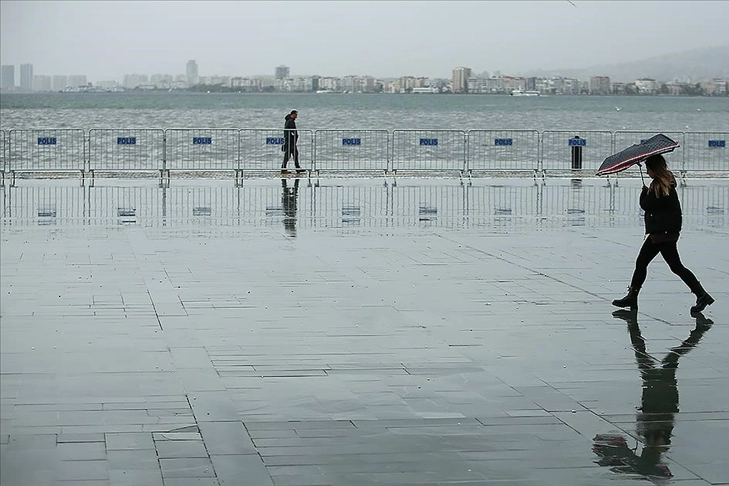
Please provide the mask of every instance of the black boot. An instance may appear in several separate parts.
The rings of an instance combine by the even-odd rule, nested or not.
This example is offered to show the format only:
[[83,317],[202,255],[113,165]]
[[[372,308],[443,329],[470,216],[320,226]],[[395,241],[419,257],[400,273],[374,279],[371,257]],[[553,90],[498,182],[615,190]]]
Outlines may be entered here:
[[614,300],[612,303],[614,306],[623,308],[628,307],[632,310],[638,309],[638,304],[637,299],[640,288],[629,287],[627,295],[623,298]]
[[706,292],[704,291],[702,295],[697,298],[696,305],[691,307],[690,310],[691,313],[699,313],[703,311],[707,306],[713,304],[715,300]]

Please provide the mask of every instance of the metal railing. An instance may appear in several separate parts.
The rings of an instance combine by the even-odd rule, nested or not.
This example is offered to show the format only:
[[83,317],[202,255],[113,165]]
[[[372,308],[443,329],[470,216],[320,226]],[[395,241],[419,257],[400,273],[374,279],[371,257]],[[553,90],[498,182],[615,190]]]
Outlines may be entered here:
[[164,163],[165,141],[165,131],[161,129],[90,129],[89,134],[89,153],[88,166],[90,173],[94,174],[95,171],[124,172],[162,171],[166,168]]
[[[285,140],[284,131],[277,129],[241,129],[239,133],[240,140],[241,160],[239,168],[240,172],[253,171],[263,171],[280,170],[284,156]],[[310,130],[297,130],[298,136],[297,147],[301,163],[310,166],[314,152],[314,132]],[[287,168],[294,169],[293,157],[289,156]]]
[[0,170],[2,174],[3,178],[7,171],[7,167],[6,165],[8,160],[7,151],[9,146],[8,141],[8,136],[5,130],[0,130]]
[[[547,174],[595,172],[605,158],[619,150],[646,139],[658,132],[652,131],[606,131],[468,130],[349,130],[298,130],[298,149],[301,166],[316,171],[344,172],[427,173],[529,172]],[[0,150],[3,174],[10,173],[14,180],[16,172],[80,172],[82,176],[100,171],[112,173],[153,172],[169,177],[171,172],[210,172],[233,171],[237,178],[245,173],[278,171],[282,166],[285,137],[281,129],[170,129],[161,129],[47,129],[0,131]],[[679,173],[729,174],[729,149],[726,144],[729,132],[662,132],[679,143],[680,147],[667,156],[671,168]],[[626,174],[637,175],[639,168],[629,168]],[[290,159],[287,167],[292,170],[296,164]]]
[[241,152],[240,147],[240,137],[238,129],[167,129],[164,134],[165,142],[164,160],[166,171],[237,171],[240,167]]
[[389,133],[385,130],[315,130],[315,137],[313,163],[312,168],[317,171],[374,171],[387,172],[389,167]]
[[561,172],[575,170],[587,170],[596,171],[604,159],[615,152],[612,132],[606,131],[580,131],[548,130],[541,133],[541,160],[540,169],[544,174],[550,171]]
[[461,130],[394,130],[392,135],[391,164],[390,169],[394,172],[401,171],[416,172],[429,171],[448,172],[453,171],[464,172],[466,165],[466,132]]
[[77,172],[84,173],[86,165],[86,139],[84,129],[43,129],[41,130],[11,130],[9,134],[9,141],[7,167],[9,172],[19,171],[32,172]]
[[727,145],[727,139],[729,139],[729,132],[685,132],[683,140],[683,169],[688,172],[729,172],[729,148]]
[[482,171],[531,171],[535,172],[539,170],[539,132],[535,130],[469,130],[467,134],[467,144],[466,167],[469,172]]

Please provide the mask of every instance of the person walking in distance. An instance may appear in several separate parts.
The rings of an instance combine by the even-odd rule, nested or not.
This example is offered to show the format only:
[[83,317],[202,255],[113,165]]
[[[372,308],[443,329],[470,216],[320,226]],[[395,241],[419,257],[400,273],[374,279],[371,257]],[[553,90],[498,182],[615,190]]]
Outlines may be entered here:
[[306,171],[300,167],[298,146],[297,145],[299,136],[296,127],[295,121],[298,115],[297,110],[293,110],[285,117],[284,138],[284,145],[282,149],[284,152],[284,156],[281,171],[283,173],[287,172],[287,164],[290,158],[293,157],[297,173]]
[[640,196],[640,205],[644,212],[646,237],[636,260],[635,268],[627,295],[621,299],[614,300],[612,304],[618,307],[636,309],[638,294],[646,278],[648,264],[660,253],[673,273],[679,276],[682,280],[696,296],[696,304],[690,308],[692,313],[701,312],[715,300],[706,292],[694,274],[682,264],[676,247],[682,225],[682,215],[680,203],[676,189],[676,181],[672,172],[668,170],[665,158],[661,155],[653,155],[645,160],[647,173],[652,179],[649,187],[643,186]]

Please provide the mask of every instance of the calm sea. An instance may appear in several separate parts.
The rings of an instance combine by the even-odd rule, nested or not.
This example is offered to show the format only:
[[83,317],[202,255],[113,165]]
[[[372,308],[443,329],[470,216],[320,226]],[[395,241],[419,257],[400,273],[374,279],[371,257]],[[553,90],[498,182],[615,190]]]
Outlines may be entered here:
[[282,128],[285,114],[294,109],[299,110],[298,125],[300,129],[497,129],[576,130],[705,131],[729,132],[729,98],[683,97],[604,97],[570,96],[517,97],[493,95],[424,95],[348,94],[225,94],[179,93],[55,93],[51,94],[0,94],[0,126],[3,130],[41,128]]

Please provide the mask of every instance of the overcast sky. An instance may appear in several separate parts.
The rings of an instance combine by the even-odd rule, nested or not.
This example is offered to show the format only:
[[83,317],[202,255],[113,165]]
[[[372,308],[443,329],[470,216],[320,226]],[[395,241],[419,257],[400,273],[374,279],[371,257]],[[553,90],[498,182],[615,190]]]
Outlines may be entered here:
[[234,1],[61,1],[1,0],[0,5],[0,55],[2,64],[33,63],[35,74],[86,74],[90,81],[119,80],[125,74],[183,74],[187,60],[196,59],[201,75],[241,75],[272,74],[276,65],[289,65],[292,75],[309,74],[340,76],[351,74],[391,77],[406,75],[450,78],[453,67],[466,66],[480,72],[515,74],[532,69],[581,68],[597,64],[629,61],[701,47],[729,45],[729,1],[494,1],[322,1],[318,2]]

